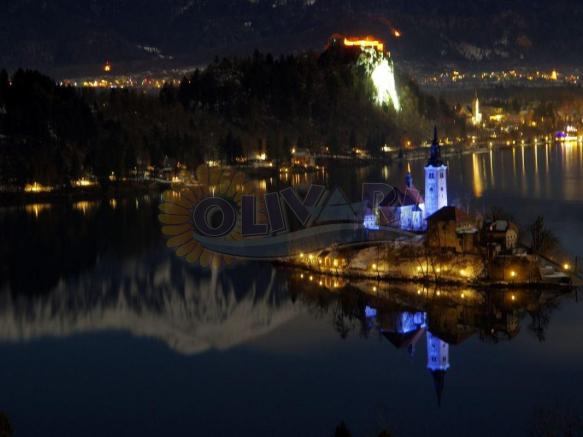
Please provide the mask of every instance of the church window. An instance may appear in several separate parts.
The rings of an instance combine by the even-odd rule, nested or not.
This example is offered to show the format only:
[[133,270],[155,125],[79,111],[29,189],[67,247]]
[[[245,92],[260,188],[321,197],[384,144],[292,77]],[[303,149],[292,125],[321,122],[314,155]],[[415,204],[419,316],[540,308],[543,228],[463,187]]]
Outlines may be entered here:
[[440,178],[442,178],[443,180],[444,176],[444,172],[440,172]]

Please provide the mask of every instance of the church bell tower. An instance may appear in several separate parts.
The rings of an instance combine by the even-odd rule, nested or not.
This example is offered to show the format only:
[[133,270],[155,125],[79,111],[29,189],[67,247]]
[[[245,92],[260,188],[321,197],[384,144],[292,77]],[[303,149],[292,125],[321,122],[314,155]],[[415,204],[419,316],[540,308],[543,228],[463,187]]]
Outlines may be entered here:
[[432,376],[437,397],[438,405],[441,405],[446,373],[450,366],[449,359],[449,344],[427,331],[427,368],[430,372]]
[[437,126],[434,129],[434,138],[432,142],[429,159],[425,168],[425,214],[426,218],[430,216],[448,204],[447,195],[447,167],[441,157],[441,149],[437,134]]

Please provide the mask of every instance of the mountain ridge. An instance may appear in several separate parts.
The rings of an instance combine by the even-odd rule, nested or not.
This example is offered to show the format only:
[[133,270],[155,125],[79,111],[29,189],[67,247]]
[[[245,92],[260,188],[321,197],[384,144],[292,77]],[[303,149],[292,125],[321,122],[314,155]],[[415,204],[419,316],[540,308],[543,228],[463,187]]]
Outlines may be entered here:
[[[323,48],[330,33],[372,34],[386,40],[391,51],[406,61],[429,64],[458,63],[532,63],[551,62],[575,64],[580,62],[583,37],[577,26],[583,16],[583,6],[566,0],[548,1],[474,1],[446,0],[438,3],[422,0],[413,3],[403,0],[363,0],[359,2],[348,0],[166,0],[160,1],[116,0],[91,0],[88,5],[70,0],[26,0],[8,3],[0,20],[0,65],[13,69],[19,67],[37,68],[50,72],[64,67],[100,65],[107,60],[120,64],[135,62],[162,67],[192,63],[203,63],[217,56],[247,54],[255,48],[276,53]],[[402,33],[402,38],[394,38],[395,29]]]

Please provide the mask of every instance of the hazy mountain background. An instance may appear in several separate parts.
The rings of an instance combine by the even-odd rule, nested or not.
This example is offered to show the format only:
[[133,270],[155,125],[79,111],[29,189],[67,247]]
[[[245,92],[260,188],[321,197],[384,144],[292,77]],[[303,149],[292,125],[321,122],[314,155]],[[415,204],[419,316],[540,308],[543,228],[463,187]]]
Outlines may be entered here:
[[[331,33],[370,34],[385,38],[392,53],[405,61],[432,66],[448,62],[463,63],[541,64],[574,65],[583,59],[583,2],[556,0],[269,0],[4,0],[0,17],[0,64],[12,68],[21,66],[38,68],[49,72],[90,70],[108,60],[126,69],[192,65],[205,62],[217,55],[244,54],[256,48],[277,53],[323,47]],[[391,36],[395,28],[404,34],[399,40]]]

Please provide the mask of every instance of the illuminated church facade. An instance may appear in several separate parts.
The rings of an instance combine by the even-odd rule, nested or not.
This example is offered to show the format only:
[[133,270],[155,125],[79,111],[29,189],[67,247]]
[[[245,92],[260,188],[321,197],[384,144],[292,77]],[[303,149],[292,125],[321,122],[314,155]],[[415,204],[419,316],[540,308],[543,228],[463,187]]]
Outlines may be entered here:
[[402,230],[412,232],[424,232],[427,228],[427,218],[442,208],[448,205],[447,184],[447,166],[443,161],[441,155],[441,149],[437,135],[437,129],[434,129],[434,137],[430,149],[429,158],[424,168],[425,180],[425,189],[424,197],[414,184],[410,165],[405,176],[405,186],[401,189],[395,189],[385,197],[376,209],[367,213],[364,218],[364,227],[368,229],[379,229],[380,225],[397,226]]

